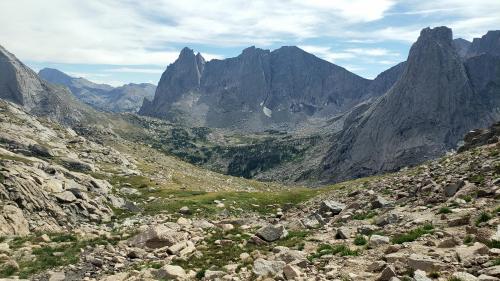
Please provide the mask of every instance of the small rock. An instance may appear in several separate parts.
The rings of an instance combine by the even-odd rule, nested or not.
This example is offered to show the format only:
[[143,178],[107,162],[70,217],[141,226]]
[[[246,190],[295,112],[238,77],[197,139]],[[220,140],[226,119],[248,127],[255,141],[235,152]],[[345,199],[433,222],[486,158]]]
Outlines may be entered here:
[[284,266],[282,270],[283,270],[283,273],[287,280],[294,280],[300,277],[301,273],[300,270],[293,266],[289,264],[285,266]]

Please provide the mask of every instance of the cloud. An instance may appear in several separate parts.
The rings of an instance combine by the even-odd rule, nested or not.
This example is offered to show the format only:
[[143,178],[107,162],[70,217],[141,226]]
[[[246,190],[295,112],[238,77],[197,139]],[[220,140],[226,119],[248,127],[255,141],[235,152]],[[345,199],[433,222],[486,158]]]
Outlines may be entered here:
[[156,74],[160,74],[164,72],[164,69],[156,68],[135,68],[125,67],[122,67],[118,68],[114,68],[102,70],[106,72],[123,73],[137,73]]
[[400,56],[400,54],[396,52],[393,52],[387,49],[379,48],[351,48],[346,50],[346,52],[351,53],[357,55],[361,55],[378,57],[383,56]]
[[[63,0],[40,1],[28,0],[0,1],[0,40],[10,49],[23,59],[40,62],[111,64],[120,65],[131,65],[138,64],[165,65],[175,60],[180,49],[179,45],[200,44],[222,46],[242,46],[253,45],[268,46],[276,43],[311,38],[348,29],[349,25],[358,24],[379,20],[395,4],[395,0],[280,0],[276,1],[256,0],[218,0],[210,1],[188,0],[181,1],[171,0],[127,1],[117,0],[95,1]],[[209,58],[222,58],[220,54],[204,55]]]
[[[331,62],[335,62],[341,60],[351,60],[355,58],[357,62],[367,61],[365,62],[376,63],[378,62],[369,58],[375,57],[379,58],[384,57],[390,57],[394,62],[394,58],[398,58],[401,56],[399,53],[390,51],[391,50],[380,48],[350,48],[344,49],[338,52],[333,51],[331,47],[320,46],[312,45],[303,45],[299,47],[308,52],[314,54],[319,57]],[[346,65],[343,66],[350,70],[354,69],[358,71],[365,68],[355,67],[351,65],[349,69]],[[389,58],[384,60],[377,60],[382,64],[388,64]]]
[[[390,62],[396,61],[417,38],[421,29],[428,26],[446,25],[453,28],[455,36],[470,40],[485,34],[487,30],[498,29],[500,20],[500,0],[336,0],[251,0],[214,0],[210,1],[194,0],[104,0],[100,1],[58,0],[43,1],[31,0],[0,1],[0,43],[22,60],[36,64],[50,63],[111,65],[110,69],[126,68],[112,73],[112,80],[142,79],[156,75],[169,64],[175,61],[181,48],[185,46],[199,48],[207,60],[224,58],[247,46],[254,45],[265,48],[274,48],[280,45],[300,45],[307,51],[329,61],[340,62],[364,73],[380,71]],[[398,47],[390,46],[398,43]],[[362,69],[356,65],[363,65]]]

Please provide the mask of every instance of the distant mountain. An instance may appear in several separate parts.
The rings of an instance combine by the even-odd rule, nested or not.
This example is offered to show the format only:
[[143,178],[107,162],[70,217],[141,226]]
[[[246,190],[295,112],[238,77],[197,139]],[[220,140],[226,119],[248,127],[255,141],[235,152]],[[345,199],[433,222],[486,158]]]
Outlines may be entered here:
[[0,98],[17,104],[23,107],[23,109],[32,114],[45,117],[66,124],[76,124],[93,116],[93,110],[81,103],[65,88],[56,86],[42,79],[32,70],[1,46],[0,47]]
[[51,83],[62,85],[68,87],[73,94],[79,99],[88,104],[98,109],[107,111],[118,112],[137,112],[142,104],[144,98],[153,98],[156,86],[147,83],[139,84],[127,84],[117,88],[104,84],[97,84],[83,78],[74,78],[58,70],[49,68],[44,68],[39,73],[40,77]]
[[388,92],[377,100],[361,114],[354,118],[352,123],[346,125],[341,133],[332,141],[333,145],[324,159],[319,171],[319,177],[331,181],[337,181],[349,178],[369,175],[382,171],[396,170],[404,166],[417,164],[427,159],[438,157],[448,150],[455,148],[466,132],[474,128],[486,126],[496,120],[500,120],[500,59],[495,48],[490,48],[496,40],[492,34],[499,34],[491,31],[481,39],[475,39],[468,52],[469,57],[464,63],[452,39],[452,30],[446,27],[423,29],[417,42],[413,44],[403,73],[400,78]]
[[371,86],[374,82],[358,76],[341,67],[316,57],[296,47],[285,46],[273,51],[259,49],[254,47],[247,48],[237,57],[206,62],[200,54],[194,54],[193,50],[186,48],[182,50],[178,59],[165,70],[160,81],[153,100],[146,100],[138,114],[145,115],[183,122],[189,125],[201,125],[205,126],[253,130],[261,130],[275,126],[284,125],[287,129],[311,117],[324,117],[343,112],[364,100],[382,95],[398,79],[402,66],[381,77],[378,86]]

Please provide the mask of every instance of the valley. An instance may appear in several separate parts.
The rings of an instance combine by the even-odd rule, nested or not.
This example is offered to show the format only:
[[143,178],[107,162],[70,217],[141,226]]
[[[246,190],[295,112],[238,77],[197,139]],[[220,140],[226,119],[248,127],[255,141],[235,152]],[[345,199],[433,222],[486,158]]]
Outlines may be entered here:
[[176,61],[167,67],[157,87],[144,83],[112,87],[44,68],[38,74],[1,46],[0,52],[0,280],[107,280],[275,280],[486,281],[500,280],[500,56],[500,32],[491,31],[471,42],[453,37],[450,27],[423,28],[405,60],[369,80],[291,45],[271,51],[249,46],[234,58],[206,60],[201,54],[184,47]]

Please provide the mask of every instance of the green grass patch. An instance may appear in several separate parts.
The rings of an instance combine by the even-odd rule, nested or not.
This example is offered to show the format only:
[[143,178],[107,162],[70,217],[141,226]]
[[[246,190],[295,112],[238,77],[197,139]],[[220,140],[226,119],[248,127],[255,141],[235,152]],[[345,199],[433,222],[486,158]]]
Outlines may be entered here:
[[358,256],[360,252],[359,250],[354,250],[350,249],[347,245],[343,244],[335,245],[325,244],[321,244],[318,248],[316,252],[317,253],[312,254],[308,257],[309,261],[313,262],[312,261],[326,255],[352,256]]
[[467,245],[472,245],[475,241],[474,237],[471,235],[466,235],[463,241],[464,244]]
[[485,212],[483,211],[476,220],[475,223],[476,226],[478,226],[482,223],[484,223],[492,219],[492,215],[487,212]]
[[[19,270],[3,270],[0,273],[0,278],[8,277],[17,274],[21,278],[27,279],[32,275],[49,269],[61,266],[65,266],[79,262],[80,253],[81,249],[91,246],[111,244],[115,245],[118,241],[101,237],[90,240],[80,240],[75,235],[67,234],[50,234],[49,236],[54,243],[41,244],[41,247],[32,249],[33,260],[16,260],[19,266]],[[26,242],[37,243],[33,240],[38,236],[34,235],[24,237],[15,237],[9,244],[10,248],[17,249],[23,246]]]
[[474,175],[470,177],[469,178],[470,181],[476,184],[480,185],[484,184],[485,180],[485,179],[484,175],[479,174],[475,174],[477,175]]
[[487,244],[489,248],[495,248],[499,249],[500,247],[500,241],[496,240],[492,240],[487,243]]
[[470,203],[472,200],[473,199],[471,195],[464,195],[459,197],[465,201],[465,202]]
[[430,224],[429,224],[424,225],[424,226],[413,229],[406,233],[397,235],[393,237],[392,238],[391,240],[393,244],[402,244],[406,242],[412,242],[416,240],[422,236],[428,234],[432,234],[434,231],[434,226]]
[[497,259],[493,260],[492,264],[494,265],[492,266],[496,266],[500,265],[500,258],[495,258]]
[[353,215],[352,219],[357,220],[363,220],[370,219],[376,216],[378,214],[374,211],[367,211],[369,212],[365,212],[356,214]]
[[145,214],[155,214],[162,212],[177,213],[179,209],[185,206],[189,207],[197,216],[202,216],[209,217],[215,215],[223,209],[217,207],[214,201],[218,200],[224,202],[225,208],[232,215],[239,215],[250,212],[258,213],[264,215],[275,213],[277,208],[283,208],[287,206],[295,206],[319,194],[322,190],[300,188],[273,192],[215,192],[191,191],[158,190],[146,193],[140,196],[146,197],[153,196],[160,199],[144,204],[143,209]]
[[354,244],[358,246],[362,246],[367,244],[367,239],[362,235],[357,235],[354,240]]
[[438,212],[438,214],[447,214],[452,213],[451,209],[448,207],[441,207]]

